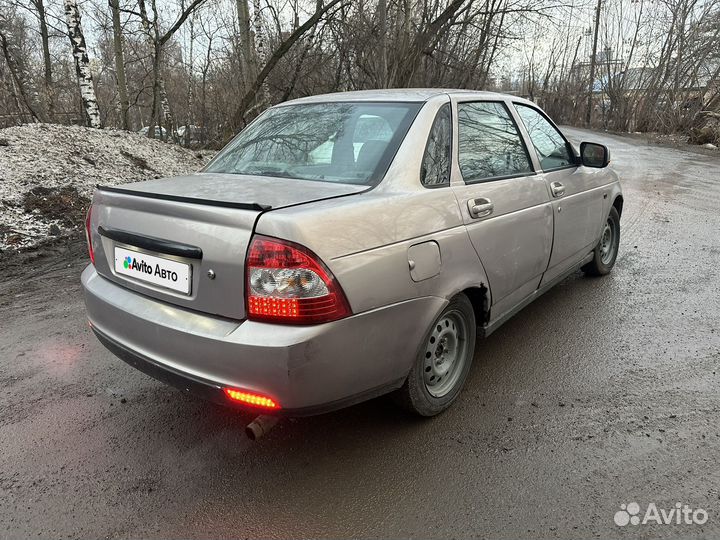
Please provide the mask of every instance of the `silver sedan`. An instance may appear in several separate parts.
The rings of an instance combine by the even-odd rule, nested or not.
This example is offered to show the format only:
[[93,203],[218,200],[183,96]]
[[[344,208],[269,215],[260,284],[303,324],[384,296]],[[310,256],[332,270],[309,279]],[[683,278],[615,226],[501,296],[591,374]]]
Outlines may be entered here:
[[443,90],[401,90],[341,93],[300,99],[269,108],[234,139],[198,174],[97,189],[86,222],[91,261],[82,277],[89,321],[98,338],[121,359],[152,376],[215,401],[273,414],[312,415],[394,391],[398,403],[426,417],[445,410],[457,397],[468,374],[478,339],[488,335],[524,306],[578,268],[595,277],[610,273],[618,252],[623,196],[606,147],[588,142],[576,149],[540,108],[525,99],[495,93]]

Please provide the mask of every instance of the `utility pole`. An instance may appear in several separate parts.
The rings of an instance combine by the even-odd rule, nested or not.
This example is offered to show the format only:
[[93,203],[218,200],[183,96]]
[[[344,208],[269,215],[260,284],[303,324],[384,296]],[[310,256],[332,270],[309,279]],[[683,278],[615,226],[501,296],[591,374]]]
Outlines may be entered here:
[[590,77],[588,91],[586,117],[585,121],[586,127],[590,127],[592,111],[592,105],[595,73],[597,49],[601,8],[602,4],[602,0],[598,0],[596,9],[595,20],[592,54],[590,61]]

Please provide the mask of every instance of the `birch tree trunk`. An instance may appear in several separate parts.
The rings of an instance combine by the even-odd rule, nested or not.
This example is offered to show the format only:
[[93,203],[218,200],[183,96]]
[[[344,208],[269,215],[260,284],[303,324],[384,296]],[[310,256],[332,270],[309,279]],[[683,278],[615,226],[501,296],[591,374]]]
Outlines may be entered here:
[[85,117],[85,122],[88,127],[97,128],[101,127],[100,117],[85,40],[81,25],[81,19],[76,0],[64,0],[65,13],[69,36],[71,43],[73,56],[75,60],[76,71]]
[[[253,14],[257,63],[257,71],[260,72],[265,66],[267,62],[267,56],[264,32],[262,25],[261,10],[261,0],[253,0]],[[266,103],[269,98],[269,93],[266,78],[262,82],[259,94],[262,103]]]
[[119,102],[121,111],[121,125],[123,130],[129,130],[129,110],[130,106],[129,101],[125,68],[123,45],[123,38],[120,14],[119,0],[109,0],[109,4],[112,12],[113,34],[113,41],[115,61],[116,82],[118,89]]
[[161,137],[163,141],[167,140],[175,137],[175,121],[171,111],[164,78],[161,76],[159,80],[160,88],[160,101],[162,113],[164,121],[164,125],[166,132],[163,137],[161,129]]

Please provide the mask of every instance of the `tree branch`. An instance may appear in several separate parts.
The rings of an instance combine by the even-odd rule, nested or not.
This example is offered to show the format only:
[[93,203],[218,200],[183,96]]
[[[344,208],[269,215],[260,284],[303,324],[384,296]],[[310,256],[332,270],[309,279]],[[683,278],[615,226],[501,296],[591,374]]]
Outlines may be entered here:
[[348,2],[348,0],[332,0],[327,4],[319,7],[307,21],[296,29],[293,33],[284,40],[274,52],[258,75],[248,91],[243,97],[232,118],[232,125],[237,128],[243,124],[246,111],[255,98],[263,83],[275,66],[302,36],[318,23],[323,16],[330,10],[339,4]]

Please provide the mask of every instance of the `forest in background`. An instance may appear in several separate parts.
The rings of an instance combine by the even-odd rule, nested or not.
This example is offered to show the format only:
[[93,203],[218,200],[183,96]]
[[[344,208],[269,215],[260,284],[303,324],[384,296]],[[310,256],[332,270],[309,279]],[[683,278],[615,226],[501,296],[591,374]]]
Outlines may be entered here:
[[375,88],[430,87],[465,88],[509,92],[537,101],[557,122],[620,131],[647,131],[690,135],[691,142],[717,142],[720,137],[720,2],[714,0],[424,0],[0,0],[0,127],[33,122],[46,122],[126,129],[196,147],[218,147],[267,106],[293,98],[320,93]]

